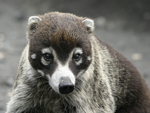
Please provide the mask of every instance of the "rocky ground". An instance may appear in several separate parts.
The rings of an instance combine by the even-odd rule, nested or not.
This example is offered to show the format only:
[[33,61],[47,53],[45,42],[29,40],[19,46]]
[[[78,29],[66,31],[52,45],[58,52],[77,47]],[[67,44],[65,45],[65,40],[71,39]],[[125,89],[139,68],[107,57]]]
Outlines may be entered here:
[[112,1],[94,0],[44,0],[46,1],[40,0],[0,0],[0,96],[0,113],[4,113],[6,109],[6,105],[11,95],[11,90],[17,71],[20,56],[23,49],[27,43],[26,36],[26,31],[27,21],[28,17],[34,15],[39,14],[43,14],[47,12],[53,11],[57,11],[73,13],[80,16],[84,16],[94,18],[96,27],[95,31],[95,35],[99,37],[108,43],[130,60],[138,69],[145,79],[150,88],[150,27],[150,0],[121,0],[123,1],[115,0]]

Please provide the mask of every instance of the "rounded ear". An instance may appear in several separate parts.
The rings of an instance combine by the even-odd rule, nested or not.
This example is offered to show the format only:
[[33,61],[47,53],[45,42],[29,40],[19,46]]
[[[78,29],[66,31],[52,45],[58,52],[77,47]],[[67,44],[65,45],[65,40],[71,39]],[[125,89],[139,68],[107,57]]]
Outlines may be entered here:
[[86,28],[89,33],[93,32],[94,30],[94,21],[92,19],[88,19],[88,18],[84,20],[83,19],[82,23]]
[[30,34],[33,34],[36,30],[38,26],[38,25],[42,20],[40,17],[36,16],[31,16],[30,18],[29,16],[28,22],[28,26]]

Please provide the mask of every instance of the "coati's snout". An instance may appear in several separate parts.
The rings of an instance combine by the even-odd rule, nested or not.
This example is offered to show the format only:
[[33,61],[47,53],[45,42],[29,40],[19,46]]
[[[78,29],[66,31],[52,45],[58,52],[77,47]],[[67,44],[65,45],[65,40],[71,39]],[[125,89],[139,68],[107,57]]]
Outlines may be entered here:
[[71,93],[74,89],[74,85],[71,81],[69,77],[62,77],[60,80],[59,88],[59,92],[62,94],[67,94]]
[[53,74],[51,75],[45,75],[48,77],[49,83],[53,90],[58,93],[63,94],[67,94],[71,93],[74,89],[75,84],[76,80],[76,76],[74,75],[72,71],[69,67],[69,63],[67,62],[64,64],[63,64],[59,62],[57,62],[57,66]]

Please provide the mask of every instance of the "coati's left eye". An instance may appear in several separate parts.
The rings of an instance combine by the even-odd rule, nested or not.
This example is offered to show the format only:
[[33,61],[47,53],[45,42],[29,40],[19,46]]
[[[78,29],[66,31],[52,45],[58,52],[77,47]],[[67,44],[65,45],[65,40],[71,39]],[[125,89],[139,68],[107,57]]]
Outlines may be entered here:
[[73,55],[73,60],[75,61],[79,61],[81,58],[81,54],[78,53]]
[[47,53],[46,52],[43,56],[46,61],[53,61],[53,57],[52,54]]

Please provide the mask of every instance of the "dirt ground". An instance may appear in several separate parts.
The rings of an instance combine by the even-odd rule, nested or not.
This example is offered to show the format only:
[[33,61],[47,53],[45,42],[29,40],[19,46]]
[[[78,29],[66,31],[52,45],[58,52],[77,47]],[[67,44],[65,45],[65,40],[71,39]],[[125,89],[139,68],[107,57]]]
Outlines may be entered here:
[[150,27],[150,1],[148,0],[115,0],[112,1],[94,0],[44,0],[46,1],[41,0],[0,0],[0,113],[4,113],[6,109],[6,103],[8,102],[11,95],[11,89],[15,79],[18,65],[20,57],[24,47],[27,43],[26,36],[26,31],[27,21],[28,17],[33,15],[42,14],[52,11],[57,11],[73,13],[77,15],[82,16],[90,17],[94,19],[96,28],[95,31],[95,35],[99,37],[120,52],[134,64],[143,76],[150,88]]

